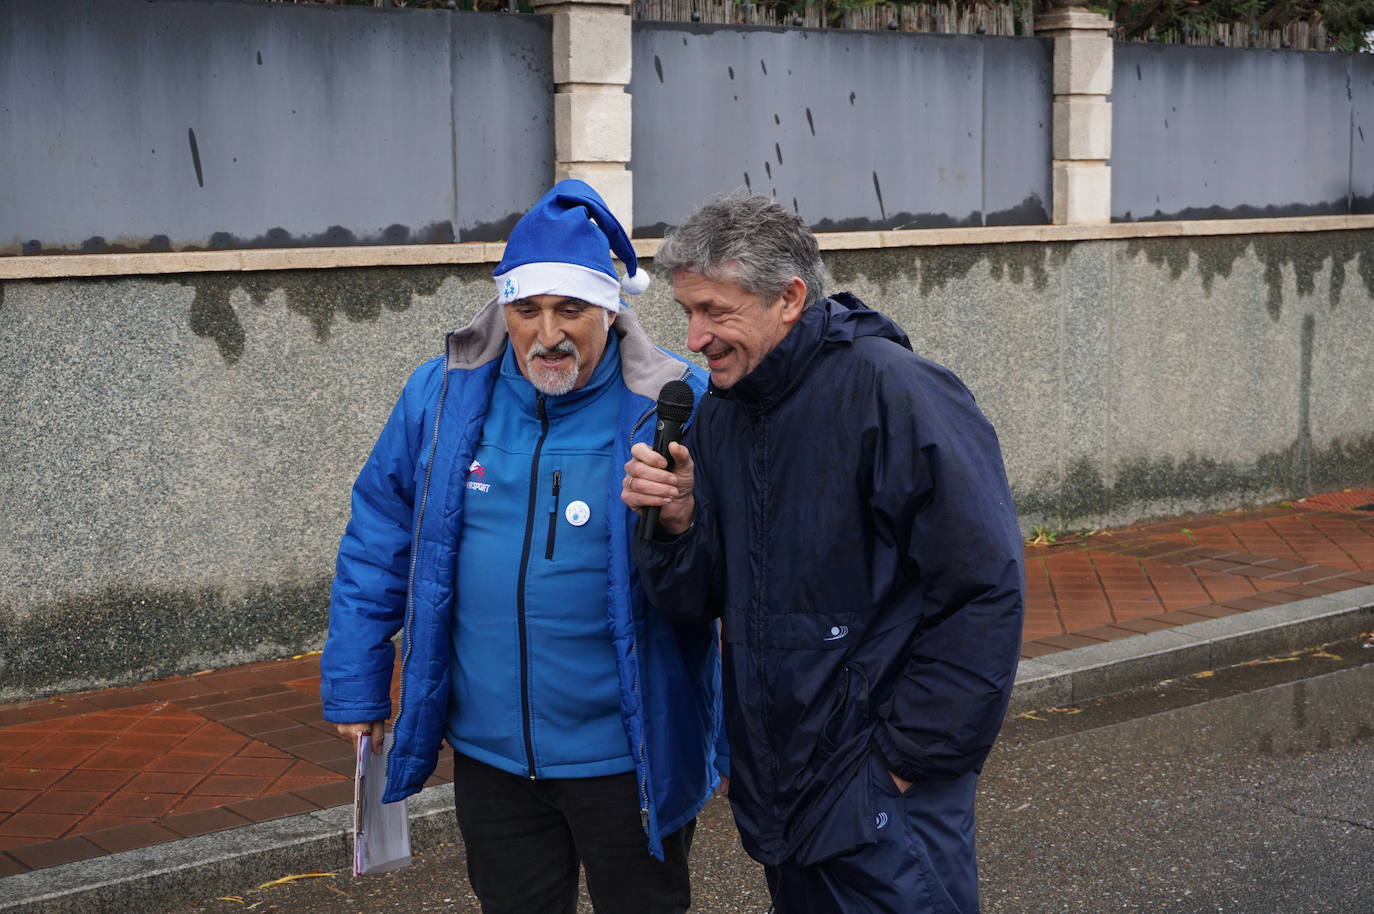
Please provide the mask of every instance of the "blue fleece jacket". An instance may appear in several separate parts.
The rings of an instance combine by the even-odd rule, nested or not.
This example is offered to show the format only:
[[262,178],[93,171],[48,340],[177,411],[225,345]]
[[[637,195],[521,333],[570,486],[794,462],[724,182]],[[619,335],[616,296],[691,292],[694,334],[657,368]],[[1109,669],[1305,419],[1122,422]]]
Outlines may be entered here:
[[586,386],[560,396],[544,396],[524,376],[509,345],[504,356],[465,491],[465,520],[458,553],[458,596],[453,631],[452,690],[446,734],[449,744],[471,758],[519,776],[566,778],[594,777],[627,772],[635,767],[620,716],[615,653],[606,621],[607,559],[605,524],[599,499],[610,483],[621,379],[619,344],[613,337]]

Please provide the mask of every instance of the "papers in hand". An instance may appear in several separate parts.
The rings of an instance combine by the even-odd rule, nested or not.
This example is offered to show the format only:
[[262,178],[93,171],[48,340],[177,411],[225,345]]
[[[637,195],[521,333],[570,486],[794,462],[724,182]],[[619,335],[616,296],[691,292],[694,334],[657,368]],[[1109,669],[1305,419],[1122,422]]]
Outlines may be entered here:
[[357,742],[354,815],[354,876],[381,873],[407,866],[412,862],[406,800],[384,804],[380,801],[385,789],[387,758],[394,740],[394,733],[388,732],[385,737],[384,750],[381,754],[371,752],[370,737],[364,733]]

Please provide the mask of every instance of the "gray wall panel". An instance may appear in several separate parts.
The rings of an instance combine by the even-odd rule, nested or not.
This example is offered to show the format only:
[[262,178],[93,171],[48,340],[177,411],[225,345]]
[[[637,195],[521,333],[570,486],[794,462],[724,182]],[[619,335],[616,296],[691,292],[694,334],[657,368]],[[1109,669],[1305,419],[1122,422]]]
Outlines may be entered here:
[[515,222],[550,186],[554,170],[553,83],[551,62],[552,18],[545,16],[516,16],[488,13],[459,13],[454,15],[453,48],[454,69],[453,114],[456,154],[459,241],[504,241]]
[[[636,21],[633,35],[635,222],[640,234],[659,234],[713,194],[744,185],[795,206],[807,223],[822,231],[982,224],[984,201],[984,52],[989,40],[975,37],[729,27]],[[1013,206],[1048,186],[1049,160],[1040,160],[1041,174],[1017,189],[1006,168],[992,197]],[[1048,68],[1048,58],[1017,54],[1021,66]],[[1012,47],[1023,39],[996,39],[996,47]],[[1033,87],[1035,73],[1021,75]],[[1010,127],[997,132],[1003,143]]]
[[1117,42],[1115,55],[1113,103],[1112,213],[1115,220],[1273,216],[1348,212],[1351,104],[1346,85],[1350,55]]
[[984,223],[990,225],[1048,224],[1052,202],[1051,158],[1053,88],[1052,83],[1052,43],[1049,39],[985,38],[983,59],[984,75],[983,117]]
[[1356,54],[1350,58],[1351,76],[1350,82],[1352,99],[1351,148],[1351,177],[1352,213],[1374,213],[1374,54]]
[[493,237],[484,228],[524,209],[552,178],[550,25],[524,17],[186,0],[7,0],[0,11],[0,253],[446,241],[459,237]]

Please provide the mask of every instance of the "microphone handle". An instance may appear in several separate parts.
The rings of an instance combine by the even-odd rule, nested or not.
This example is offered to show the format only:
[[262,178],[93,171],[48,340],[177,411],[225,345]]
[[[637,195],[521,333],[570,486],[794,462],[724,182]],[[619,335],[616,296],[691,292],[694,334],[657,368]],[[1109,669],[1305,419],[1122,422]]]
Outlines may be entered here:
[[[655,436],[652,447],[654,451],[664,456],[668,460],[667,469],[671,471],[675,465],[668,446],[671,442],[680,441],[683,430],[683,423],[659,419],[656,426]],[[639,526],[639,539],[646,542],[653,540],[657,531],[660,512],[660,506],[645,507]]]

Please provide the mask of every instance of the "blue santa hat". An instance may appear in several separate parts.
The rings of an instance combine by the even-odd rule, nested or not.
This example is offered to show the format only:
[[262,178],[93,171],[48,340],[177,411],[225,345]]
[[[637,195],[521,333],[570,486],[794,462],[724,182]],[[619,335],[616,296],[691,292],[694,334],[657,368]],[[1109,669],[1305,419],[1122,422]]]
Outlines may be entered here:
[[[503,259],[493,273],[498,289],[498,300],[503,304],[536,295],[557,295],[575,298],[617,313],[621,307],[620,293],[639,294],[649,287],[648,273],[641,269],[627,234],[595,189],[580,180],[565,180],[556,184],[521,218],[510,234]],[[622,282],[611,262],[611,251],[626,265],[627,276]]]

